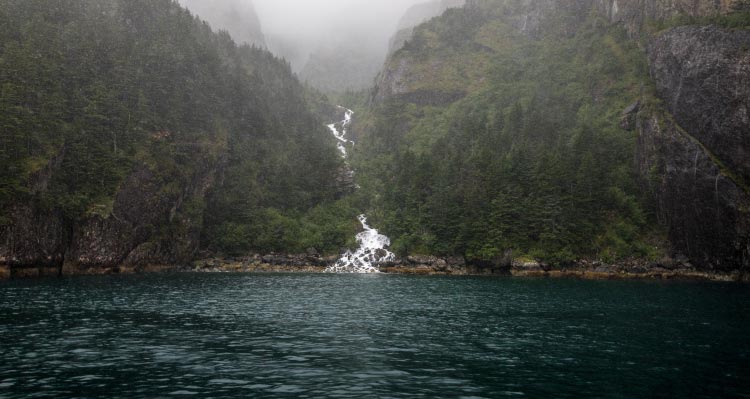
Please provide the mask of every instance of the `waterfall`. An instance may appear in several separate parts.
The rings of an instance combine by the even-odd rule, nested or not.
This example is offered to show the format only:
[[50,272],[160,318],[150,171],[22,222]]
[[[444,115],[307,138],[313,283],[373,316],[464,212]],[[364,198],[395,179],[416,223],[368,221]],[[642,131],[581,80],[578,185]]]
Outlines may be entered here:
[[[360,247],[354,252],[348,251],[342,255],[334,265],[329,267],[326,271],[332,273],[378,273],[380,264],[395,260],[395,255],[386,249],[390,244],[390,239],[367,224],[367,218],[364,214],[357,217],[364,230],[355,237]],[[327,125],[337,140],[337,146],[344,159],[348,157],[347,146],[351,141],[346,138],[348,128],[351,123],[354,111],[340,106],[345,112],[344,121]]]
[[360,215],[359,220],[363,227],[364,231],[358,234],[356,238],[360,246],[355,252],[348,251],[332,266],[328,268],[327,272],[338,273],[375,273],[379,272],[378,266],[383,263],[390,262],[395,259],[395,255],[385,248],[390,245],[390,239],[386,236],[381,234],[376,230],[367,225],[367,219],[365,215]]
[[352,110],[340,106],[338,107],[345,110],[345,119],[339,123],[337,123],[341,125],[341,129],[339,132],[336,122],[327,126],[331,131],[334,136],[337,140],[337,146],[342,155],[343,158],[347,158],[346,144],[351,143],[347,138],[346,140],[347,129],[351,122],[353,114]]

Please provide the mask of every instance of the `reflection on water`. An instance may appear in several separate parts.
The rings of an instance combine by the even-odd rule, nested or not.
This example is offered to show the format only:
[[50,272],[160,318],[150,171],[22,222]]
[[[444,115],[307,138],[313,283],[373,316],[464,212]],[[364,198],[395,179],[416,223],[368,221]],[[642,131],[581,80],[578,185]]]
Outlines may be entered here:
[[0,282],[0,398],[43,397],[326,397],[706,397],[739,397],[750,394],[750,291],[746,286],[718,284],[678,284],[477,278],[419,278],[379,275],[167,275]]

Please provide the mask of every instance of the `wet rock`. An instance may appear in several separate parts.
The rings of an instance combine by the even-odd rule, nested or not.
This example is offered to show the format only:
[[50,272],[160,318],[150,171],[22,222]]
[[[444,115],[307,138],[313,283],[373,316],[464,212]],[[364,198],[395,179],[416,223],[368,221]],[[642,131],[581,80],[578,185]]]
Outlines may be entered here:
[[709,16],[730,11],[730,2],[726,0],[717,1],[711,0],[652,0],[648,1],[636,0],[597,0],[592,2],[597,11],[613,23],[623,25],[632,37],[640,37],[646,24],[670,19],[678,15],[686,15],[694,17]]
[[597,267],[593,270],[597,273],[616,273],[619,271],[617,267],[610,265],[601,265]]
[[710,153],[670,120],[654,115],[639,122],[639,131],[637,159],[644,189],[652,195],[657,206],[657,215],[661,223],[668,226],[671,246],[685,255],[678,258],[677,263],[692,263],[703,269],[730,270],[740,267],[749,268],[750,256],[747,250],[750,239],[750,196],[741,188],[714,162]]
[[416,255],[418,256],[409,256],[405,259],[411,264],[426,265],[431,265],[435,264],[438,260],[438,258],[434,256],[422,256]]
[[148,242],[140,245],[130,252],[126,258],[122,263],[122,266],[139,268],[140,267],[144,267],[153,262],[153,259],[157,259],[160,257],[161,247],[159,243],[152,242]]
[[449,266],[446,260],[442,259],[438,259],[433,265],[433,267],[436,271],[443,272],[447,271],[449,268]]
[[669,240],[674,250],[684,254],[675,261],[688,269],[728,271],[739,268],[748,270],[750,266],[750,189],[748,185],[750,173],[750,53],[747,49],[750,38],[750,31],[724,29],[713,26],[683,26],[663,32],[650,43],[648,51],[651,72],[659,95],[664,101],[664,110],[655,105],[639,113],[638,122],[637,164],[645,191],[651,194],[656,204],[658,220],[669,228]]
[[44,210],[31,204],[13,206],[8,213],[10,221],[7,225],[0,227],[0,265],[5,265],[9,267],[43,266],[58,267],[62,264],[70,234],[68,225],[60,212]]
[[651,74],[656,84],[658,94],[664,101],[667,109],[681,127],[704,146],[728,168],[746,179],[750,179],[750,31],[725,29],[714,26],[682,26],[670,30],[660,35],[649,44],[648,51]]
[[354,172],[349,164],[345,162],[338,170],[335,177],[336,197],[340,198],[347,194],[354,192],[356,189],[356,185],[354,176]]
[[390,254],[389,253],[387,250],[383,249],[376,249],[374,252],[374,256],[379,259],[381,259],[386,257]]
[[439,106],[450,104],[463,98],[468,94],[461,88],[448,89],[444,88],[415,88],[431,74],[439,75],[443,68],[451,67],[438,58],[426,64],[430,70],[426,73],[422,71],[423,62],[406,58],[402,58],[387,63],[377,80],[374,97],[375,103],[382,103],[390,100],[394,100],[421,105]]
[[535,272],[544,270],[542,266],[538,261],[530,260],[514,260],[512,264],[513,270],[522,271],[533,271]]
[[447,257],[445,259],[449,266],[453,267],[458,266],[462,266],[466,263],[464,258],[462,257]]
[[637,124],[637,115],[640,110],[640,101],[636,101],[636,102],[627,107],[623,112],[621,116],[621,120],[620,125],[623,129],[628,131],[632,131],[636,130]]

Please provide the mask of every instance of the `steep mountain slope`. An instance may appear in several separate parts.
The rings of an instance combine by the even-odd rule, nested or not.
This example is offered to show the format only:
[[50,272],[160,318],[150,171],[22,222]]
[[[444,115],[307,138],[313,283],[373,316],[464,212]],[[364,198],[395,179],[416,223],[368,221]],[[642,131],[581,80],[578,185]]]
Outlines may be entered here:
[[[387,61],[373,94],[374,108],[358,124],[365,143],[358,155],[364,189],[379,193],[372,205],[383,231],[393,237],[398,252],[461,255],[479,262],[503,263],[512,256],[562,264],[582,257],[614,261],[635,257],[672,265],[661,258],[666,254],[687,256],[698,268],[729,270],[748,267],[749,244],[746,174],[748,133],[747,98],[747,31],[718,28],[682,27],[659,32],[662,26],[716,23],[726,27],[748,25],[746,13],[720,14],[743,7],[739,3],[704,1],[493,1],[469,0],[467,5],[415,29],[414,36]],[[665,227],[666,236],[656,224],[657,219]]]
[[[247,249],[269,250],[285,245],[291,250],[307,245],[326,246],[314,237],[320,219],[310,223],[313,231],[302,226],[306,212],[332,200],[336,194],[335,176],[341,166],[334,145],[320,120],[310,112],[303,88],[285,64],[265,51],[245,46],[238,48],[227,34],[217,34],[171,0],[78,0],[62,2],[54,0],[0,0],[0,127],[0,207],[0,264],[15,268],[49,266],[56,273],[63,264],[65,272],[98,271],[190,262],[203,240],[203,247],[229,252]],[[335,248],[346,240],[334,237],[327,242]]]
[[450,8],[462,7],[465,3],[465,0],[435,0],[413,6],[406,12],[399,22],[396,33],[391,40],[389,46],[389,55],[403,46],[404,42],[410,39],[413,33],[413,29],[417,26],[432,18],[437,17]]

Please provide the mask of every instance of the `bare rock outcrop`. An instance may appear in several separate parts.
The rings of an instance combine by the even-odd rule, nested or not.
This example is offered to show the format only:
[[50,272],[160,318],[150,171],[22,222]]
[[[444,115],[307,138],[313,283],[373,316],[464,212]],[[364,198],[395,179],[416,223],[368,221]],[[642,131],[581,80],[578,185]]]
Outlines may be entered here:
[[750,192],[747,182],[750,177],[750,120],[748,113],[750,102],[750,32],[724,29],[713,26],[683,26],[666,31],[653,39],[648,49],[650,71],[656,86],[656,94],[664,103],[643,110],[640,114],[637,160],[642,181],[655,200],[659,218],[669,229],[669,237],[675,252],[684,254],[701,269],[716,270],[748,269],[750,265]]

